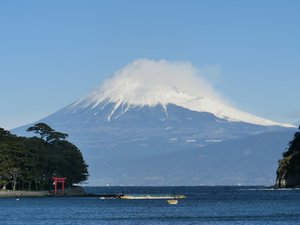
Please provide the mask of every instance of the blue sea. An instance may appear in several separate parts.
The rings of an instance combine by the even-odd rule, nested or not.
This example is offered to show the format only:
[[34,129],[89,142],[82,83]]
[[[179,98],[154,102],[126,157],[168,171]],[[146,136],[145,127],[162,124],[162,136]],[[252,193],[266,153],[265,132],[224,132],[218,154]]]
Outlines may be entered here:
[[60,197],[38,198],[4,198],[0,199],[0,225],[10,224],[27,225],[39,224],[44,225],[75,224],[131,225],[131,224],[146,225],[154,224],[157,225],[179,225],[196,224],[219,225],[248,225],[252,224],[269,225],[275,225],[300,224],[300,190],[276,190],[264,187],[218,187],[87,187],[86,191],[90,193],[103,194],[116,194],[120,193],[129,194],[184,194],[188,198],[180,200],[177,205],[171,205],[167,204],[166,200],[133,200],[111,199],[101,199],[97,197]]

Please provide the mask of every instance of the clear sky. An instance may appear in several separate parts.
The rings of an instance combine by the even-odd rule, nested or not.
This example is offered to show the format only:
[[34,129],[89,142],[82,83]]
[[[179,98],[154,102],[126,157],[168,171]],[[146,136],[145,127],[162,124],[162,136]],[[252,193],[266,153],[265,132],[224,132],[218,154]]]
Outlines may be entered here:
[[0,105],[0,127],[8,129],[36,121],[60,109],[86,94],[115,72],[138,58],[161,59],[172,61],[187,61],[205,71],[206,78],[212,82],[215,88],[240,109],[256,115],[281,122],[300,123],[300,12],[300,1],[296,0],[256,0],[125,0],[93,1],[61,0],[43,1],[1,0],[0,5]]

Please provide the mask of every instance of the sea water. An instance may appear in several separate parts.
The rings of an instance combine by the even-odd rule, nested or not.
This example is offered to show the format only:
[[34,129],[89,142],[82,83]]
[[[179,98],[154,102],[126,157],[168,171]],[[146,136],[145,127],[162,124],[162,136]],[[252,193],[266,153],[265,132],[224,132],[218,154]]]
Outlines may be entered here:
[[44,225],[67,224],[100,224],[107,225],[120,224],[129,225],[133,224],[146,225],[152,224],[156,225],[165,224],[175,225],[196,224],[219,225],[230,225],[234,224],[245,225],[255,224],[268,225],[275,225],[300,224],[300,190],[275,190],[271,188],[257,187],[87,187],[86,191],[91,193],[100,194],[116,194],[120,193],[129,194],[182,194],[186,195],[187,199],[180,199],[177,205],[169,205],[166,200],[135,200],[113,199],[101,199],[97,197],[60,197],[38,198],[0,198],[0,225],[11,224],[27,225],[38,224]]

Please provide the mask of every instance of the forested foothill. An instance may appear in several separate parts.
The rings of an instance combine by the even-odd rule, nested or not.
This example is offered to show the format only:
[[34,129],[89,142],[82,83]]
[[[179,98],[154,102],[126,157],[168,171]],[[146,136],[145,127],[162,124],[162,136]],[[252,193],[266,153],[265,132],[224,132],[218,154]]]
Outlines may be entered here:
[[88,168],[79,149],[73,144],[66,140],[68,136],[67,134],[55,131],[48,125],[44,123],[38,123],[33,126],[28,128],[27,132],[32,132],[39,137],[20,137],[12,134],[8,131],[0,127],[0,189],[21,190],[49,190],[53,188],[53,177],[66,177],[66,185],[70,187],[72,185],[81,183],[87,180],[88,176]]

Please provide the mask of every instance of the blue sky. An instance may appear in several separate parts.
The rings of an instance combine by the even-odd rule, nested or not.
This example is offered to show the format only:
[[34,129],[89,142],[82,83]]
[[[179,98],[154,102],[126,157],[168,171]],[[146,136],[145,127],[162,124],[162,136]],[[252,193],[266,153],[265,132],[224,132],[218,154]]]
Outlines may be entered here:
[[161,59],[172,61],[187,61],[199,68],[204,68],[206,78],[212,82],[215,88],[240,109],[256,115],[281,122],[300,123],[300,107],[299,103],[300,89],[300,1],[252,0],[206,0],[185,1],[165,0],[145,0],[75,1],[30,1],[1,0],[0,5],[0,72],[1,78],[0,101],[0,126],[9,129],[40,119],[60,109],[86,94],[115,72],[138,58]]

